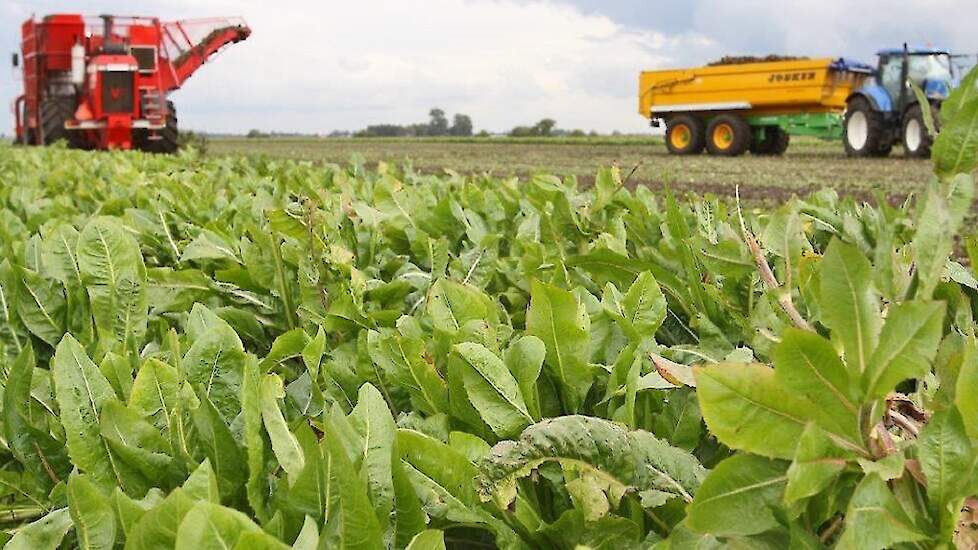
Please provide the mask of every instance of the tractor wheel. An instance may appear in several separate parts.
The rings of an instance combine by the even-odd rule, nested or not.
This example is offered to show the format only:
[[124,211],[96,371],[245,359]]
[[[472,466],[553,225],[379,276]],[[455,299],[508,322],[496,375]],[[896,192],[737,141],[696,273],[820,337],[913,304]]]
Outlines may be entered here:
[[690,155],[702,153],[704,146],[704,128],[701,120],[691,115],[679,115],[669,120],[667,124],[666,141],[667,148],[672,155]]
[[178,121],[175,107],[172,101],[166,101],[167,112],[165,126],[163,129],[157,131],[155,139],[150,139],[149,132],[144,132],[139,140],[138,148],[146,152],[164,154],[171,154],[176,153],[179,148],[178,137]]
[[784,154],[788,148],[790,143],[790,135],[780,127],[775,126],[765,127],[765,137],[761,140],[755,140],[751,142],[750,150],[752,154],[760,156],[780,156]]
[[884,143],[884,124],[882,114],[876,111],[864,97],[856,97],[849,102],[844,119],[844,143],[847,154],[851,157],[870,157],[887,156],[893,145]]
[[41,135],[44,145],[50,145],[60,140],[64,140],[69,147],[79,148],[82,144],[77,133],[65,129],[65,122],[73,118],[75,110],[75,99],[71,97],[53,97],[42,101],[39,106]]
[[[924,121],[923,111],[920,104],[915,104],[908,109],[902,124],[902,140],[905,156],[909,158],[930,158],[934,138],[928,130]],[[930,108],[935,125],[939,125],[939,117],[937,108],[931,104]]]
[[735,115],[720,115],[710,121],[707,127],[706,134],[707,149],[711,155],[728,156],[740,156],[748,150],[752,140],[752,132],[750,127],[744,119]]

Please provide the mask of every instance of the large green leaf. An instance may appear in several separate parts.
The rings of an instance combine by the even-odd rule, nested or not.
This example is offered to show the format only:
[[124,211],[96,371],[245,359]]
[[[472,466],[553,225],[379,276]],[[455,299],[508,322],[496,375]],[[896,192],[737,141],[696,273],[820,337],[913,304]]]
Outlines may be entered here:
[[916,527],[887,485],[878,475],[873,474],[865,477],[856,488],[849,503],[846,513],[845,528],[837,546],[838,548],[871,549],[889,548],[899,543],[923,541],[928,537]]
[[948,177],[963,173],[971,173],[978,165],[978,69],[972,69],[942,105],[941,115],[942,127],[933,147],[935,170],[941,177]]
[[525,402],[527,411],[535,421],[539,421],[541,417],[538,382],[546,356],[546,346],[540,339],[534,336],[523,336],[513,342],[503,355],[506,366],[515,378]]
[[451,360],[455,363],[449,368],[457,368],[462,370],[463,383],[468,399],[479,413],[483,420],[499,437],[510,437],[519,433],[533,421],[529,414],[518,383],[501,359],[480,344],[470,343],[462,343],[455,346]]
[[211,502],[203,501],[195,504],[187,513],[181,522],[177,531],[174,550],[222,550],[234,547],[243,534],[248,533],[260,532],[260,528],[245,515],[238,511]]
[[749,455],[738,455],[723,461],[706,477],[688,510],[687,524],[692,530],[717,536],[755,535],[779,526],[775,514],[788,480],[787,463]]
[[19,287],[16,303],[17,313],[28,330],[40,339],[53,346],[60,341],[66,330],[67,302],[62,285],[57,281],[44,278],[34,272],[20,267]]
[[67,489],[69,507],[79,548],[83,550],[111,550],[115,544],[117,527],[113,510],[109,498],[100,492],[96,486],[83,476],[73,475],[69,478]]
[[124,480],[101,435],[99,417],[103,404],[116,399],[115,393],[96,365],[91,361],[82,347],[71,335],[66,335],[57,348],[52,365],[56,396],[61,415],[61,421],[64,426],[69,455],[73,463],[85,473],[91,475],[94,482],[103,487],[122,485]]
[[393,480],[393,462],[397,456],[395,443],[396,427],[389,408],[379,390],[369,384],[364,384],[359,391],[357,404],[350,416],[351,423],[363,439],[363,450],[362,467],[367,481],[369,494],[380,525],[385,526],[394,507],[395,491]]
[[629,431],[609,421],[585,416],[566,416],[536,424],[524,431],[518,441],[505,441],[496,445],[480,466],[481,473],[477,482],[482,500],[492,500],[504,510],[516,499],[516,483],[547,462],[558,463],[568,470],[597,478],[606,486],[610,499],[634,491],[656,507],[673,498],[689,502],[696,491],[705,471],[695,458],[688,452],[672,447],[645,431]]
[[821,263],[820,302],[824,322],[843,343],[846,363],[851,371],[854,381],[868,366],[871,355],[876,348],[881,325],[878,301],[872,287],[872,267],[864,255],[856,247],[833,239]]
[[290,430],[279,406],[279,400],[285,397],[285,392],[281,378],[274,374],[268,374],[261,380],[260,391],[260,403],[261,413],[265,428],[269,436],[274,454],[279,463],[289,476],[293,477],[298,475],[304,467],[304,454],[297,440]]
[[398,323],[398,329],[381,332],[370,331],[367,336],[368,349],[371,359],[411,394],[413,401],[420,410],[432,414],[449,411],[447,387],[425,350],[424,341],[416,320],[412,318],[402,318]]
[[867,369],[863,374],[863,386],[868,398],[875,399],[884,397],[895,388],[897,384],[907,379],[922,377],[929,372],[931,363],[936,355],[938,345],[942,337],[945,306],[944,302],[907,302],[892,307],[880,335],[879,346],[873,354]]
[[830,342],[813,333],[796,329],[787,329],[782,337],[782,341],[774,350],[775,379],[785,388],[805,398],[821,410],[821,414],[813,418],[823,429],[835,433],[851,442],[855,446],[859,446],[861,437],[859,423],[860,392],[851,381],[849,374]]
[[802,499],[814,496],[828,487],[845,469],[850,455],[837,447],[821,429],[811,422],[801,436],[794,459],[787,471],[787,483],[784,496],[786,503],[790,504]]
[[368,487],[366,482],[358,473],[339,440],[339,435],[331,423],[325,423],[325,448],[328,454],[329,468],[329,484],[337,494],[335,502],[330,501],[325,527],[322,533],[321,546],[347,548],[353,550],[359,549],[370,550],[383,547],[383,533],[368,494]]
[[547,349],[546,366],[548,371],[560,385],[562,400],[565,411],[573,413],[579,412],[593,381],[592,373],[588,364],[589,330],[588,318],[584,309],[578,302],[573,293],[534,280],[531,289],[531,303],[526,320],[527,332],[543,341]]
[[961,366],[956,384],[955,401],[960,414],[965,420],[966,429],[971,439],[978,439],[978,392],[975,388],[978,388],[978,342],[970,338],[965,344]]
[[72,519],[67,508],[62,508],[53,511],[41,518],[23,527],[14,536],[4,547],[5,550],[56,550],[60,547],[65,536],[72,526]]
[[[184,376],[194,387],[201,398],[207,397],[220,412],[225,422],[230,422],[240,411],[240,395],[245,359],[243,344],[233,329],[221,319],[212,319],[210,330],[203,330],[196,338],[184,357],[181,366]],[[207,309],[197,305],[193,310]]]
[[88,289],[96,324],[100,338],[126,342],[133,338],[136,342],[141,340],[146,330],[148,305],[146,289],[146,273],[138,243],[128,234],[117,219],[109,217],[97,217],[88,222],[79,235],[77,247],[77,260],[82,277]]
[[602,300],[604,306],[613,316],[627,334],[637,341],[652,338],[666,317],[666,300],[655,279],[649,272],[644,272],[638,276],[624,296],[618,296],[616,292],[611,295],[606,292]]
[[179,374],[176,368],[156,359],[148,359],[140,368],[135,377],[128,402],[129,407],[147,419],[169,439],[171,430],[171,412],[179,405]]
[[817,415],[817,410],[813,404],[779,384],[774,369],[761,365],[722,364],[718,366],[694,368],[701,409],[708,428],[720,441],[729,447],[773,458],[790,459],[794,457],[797,445],[809,419]]
[[918,444],[919,462],[927,481],[927,494],[932,512],[939,518],[940,529],[946,540],[950,538],[956,528],[964,497],[968,496],[975,488],[975,478],[978,454],[967,434],[964,421],[957,409],[953,408],[936,412],[921,433]]

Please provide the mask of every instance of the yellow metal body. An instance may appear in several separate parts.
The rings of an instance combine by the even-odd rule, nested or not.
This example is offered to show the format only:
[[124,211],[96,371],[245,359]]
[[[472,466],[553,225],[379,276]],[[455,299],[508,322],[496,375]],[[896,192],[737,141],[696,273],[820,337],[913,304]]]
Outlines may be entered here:
[[819,59],[756,63],[642,72],[640,78],[639,111],[645,118],[658,118],[680,112],[743,111],[744,116],[843,112],[848,96],[864,82],[866,75],[832,69],[832,58]]

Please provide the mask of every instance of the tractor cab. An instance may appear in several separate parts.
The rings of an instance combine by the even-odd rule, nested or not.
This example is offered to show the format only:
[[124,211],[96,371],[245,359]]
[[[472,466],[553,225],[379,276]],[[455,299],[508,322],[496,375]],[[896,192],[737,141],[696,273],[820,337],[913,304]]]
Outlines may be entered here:
[[[935,121],[941,104],[950,94],[955,84],[954,56],[947,50],[936,48],[911,48],[905,45],[901,48],[884,49],[878,52],[878,67],[873,78],[848,98],[844,126],[844,142],[849,156],[888,156],[895,145],[902,145],[906,157],[919,158],[929,157],[934,137],[927,130],[924,113],[929,111]],[[922,91],[927,100],[926,104],[921,104],[912,86],[916,85]]]
[[904,107],[909,103],[917,101],[911,89],[907,90],[908,82],[916,84],[930,100],[942,101],[949,95],[954,78],[951,53],[945,50],[928,48],[901,48],[881,50],[878,54],[879,60],[878,72],[879,84],[886,90],[895,108]]

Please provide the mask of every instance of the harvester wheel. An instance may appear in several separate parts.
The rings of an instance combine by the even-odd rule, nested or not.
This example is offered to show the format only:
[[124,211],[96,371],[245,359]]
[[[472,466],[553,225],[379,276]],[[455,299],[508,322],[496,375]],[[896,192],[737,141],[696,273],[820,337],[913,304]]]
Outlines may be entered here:
[[[920,104],[915,104],[908,109],[902,124],[902,140],[905,156],[909,158],[930,158],[934,137],[928,131]],[[935,125],[939,125],[939,114],[936,106],[930,105],[931,111]]]
[[739,156],[746,152],[750,146],[752,139],[752,130],[746,121],[737,115],[720,115],[709,122],[706,132],[707,149],[710,154],[722,156]]
[[691,115],[679,115],[669,120],[667,124],[666,141],[667,148],[671,154],[680,155],[690,155],[702,153],[704,146],[704,126],[701,120]]
[[39,105],[40,115],[40,125],[42,134],[43,144],[50,145],[60,140],[66,141],[69,147],[80,147],[79,135],[65,128],[65,122],[73,118],[75,110],[75,101],[73,97],[54,97],[43,100]]
[[156,139],[149,139],[149,133],[144,133],[140,140],[139,148],[144,151],[153,153],[170,154],[176,153],[179,147],[178,138],[178,122],[176,110],[172,101],[166,101],[167,113],[165,127],[157,132]]
[[873,157],[888,156],[893,144],[884,143],[884,123],[882,114],[875,110],[864,97],[856,97],[849,102],[844,119],[844,133],[843,140],[847,154],[851,157]]
[[765,137],[761,140],[755,140],[751,142],[750,150],[752,154],[760,156],[780,156],[784,154],[788,148],[790,143],[790,135],[781,128],[776,126],[765,127]]

